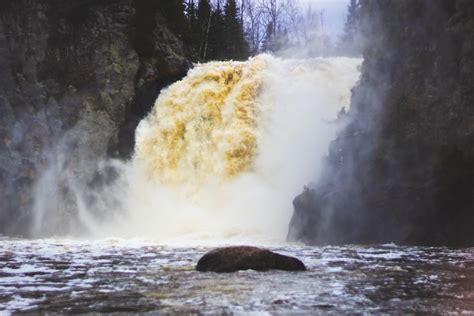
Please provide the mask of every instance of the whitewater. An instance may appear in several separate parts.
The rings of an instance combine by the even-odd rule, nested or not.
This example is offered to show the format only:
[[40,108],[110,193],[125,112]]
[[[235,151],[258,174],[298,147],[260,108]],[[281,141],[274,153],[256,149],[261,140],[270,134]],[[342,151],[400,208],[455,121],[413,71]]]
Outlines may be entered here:
[[350,106],[351,89],[359,80],[361,59],[347,58],[282,59],[267,55],[261,55],[244,62],[212,62],[195,66],[184,79],[173,84],[161,92],[148,116],[142,120],[136,131],[135,153],[129,162],[107,161],[103,166],[112,167],[118,175],[114,182],[93,192],[74,179],[67,179],[74,197],[76,212],[60,215],[47,213],[65,203],[64,198],[55,192],[44,192],[44,188],[56,188],[64,184],[56,183],[63,175],[53,170],[45,173],[35,199],[35,218],[32,231],[34,236],[43,237],[53,236],[57,233],[53,225],[72,228],[65,233],[96,238],[112,237],[152,239],[165,243],[218,240],[224,241],[271,242],[284,242],[293,208],[292,199],[309,183],[317,180],[328,145],[344,122],[336,119],[340,110]]

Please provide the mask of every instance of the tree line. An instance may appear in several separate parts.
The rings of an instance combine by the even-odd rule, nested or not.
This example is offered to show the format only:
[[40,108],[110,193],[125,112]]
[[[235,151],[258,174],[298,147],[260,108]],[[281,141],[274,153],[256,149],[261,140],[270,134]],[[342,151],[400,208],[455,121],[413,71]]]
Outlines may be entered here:
[[249,47],[246,37],[242,17],[242,13],[236,0],[222,0],[218,1],[204,0],[160,0],[161,12],[167,20],[168,24],[184,43],[193,61],[200,62],[205,62],[211,60],[242,60],[247,59],[250,55]]
[[264,52],[287,54],[293,56],[297,53],[302,53],[306,56],[317,56],[334,54],[343,51],[349,54],[359,54],[354,44],[357,30],[359,4],[359,0],[351,0],[348,10],[344,32],[338,43],[332,43],[325,29],[325,19],[324,12],[309,5],[305,8],[298,6],[294,0],[160,0],[160,5],[169,25],[180,37],[186,46],[193,61],[204,62],[212,60],[244,60],[253,55]]

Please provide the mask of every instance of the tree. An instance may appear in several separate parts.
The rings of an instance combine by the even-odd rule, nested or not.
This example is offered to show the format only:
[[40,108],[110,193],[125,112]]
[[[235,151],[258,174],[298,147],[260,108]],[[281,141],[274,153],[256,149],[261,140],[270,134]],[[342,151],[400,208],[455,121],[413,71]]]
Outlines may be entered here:
[[199,60],[200,54],[199,50],[200,46],[200,30],[197,12],[194,0],[187,0],[185,11],[187,20],[186,27],[186,31],[184,37],[184,41],[187,47],[192,60],[195,61]]
[[308,4],[306,8],[297,5],[295,0],[243,0],[245,30],[251,53],[254,54],[264,51],[293,56],[296,54],[303,56],[318,56],[326,54],[330,51],[328,37],[324,31],[324,12],[315,10]]
[[275,32],[275,28],[272,22],[269,22],[266,28],[265,37],[262,44],[261,51],[266,52],[273,52],[275,51],[274,42]]
[[288,34],[288,29],[279,27],[277,30],[273,25],[274,24],[270,22],[267,27],[265,38],[262,45],[262,52],[271,52],[275,53],[282,50],[290,45],[290,40]]
[[205,61],[208,47],[208,41],[211,22],[211,6],[208,0],[199,0],[197,16],[198,25],[199,29],[199,61]]
[[225,41],[226,53],[225,55],[226,59],[245,60],[249,55],[249,49],[248,44],[245,39],[244,29],[241,21],[239,8],[237,7],[236,0],[227,0],[224,9],[224,23]]
[[208,34],[207,49],[205,51],[204,60],[221,60],[225,58],[225,49],[226,51],[225,42],[225,32],[223,27],[224,23],[224,15],[219,2],[218,1],[217,7],[212,13],[210,21],[210,26]]
[[247,41],[249,44],[250,54],[255,55],[259,53],[265,36],[265,26],[262,19],[262,12],[259,6],[258,1],[254,0],[242,0],[243,5],[242,6],[244,28],[246,33]]
[[360,9],[360,4],[358,0],[351,0],[348,6],[347,14],[345,23],[344,28],[344,32],[342,36],[340,41],[339,50],[343,53],[351,55],[356,55],[360,54],[361,48],[357,40],[357,35],[359,31]]
[[185,12],[185,5],[183,0],[168,0],[166,1],[162,1],[156,2],[159,4],[163,17],[165,17],[170,28],[173,31],[179,36],[182,36],[185,32],[186,19]]

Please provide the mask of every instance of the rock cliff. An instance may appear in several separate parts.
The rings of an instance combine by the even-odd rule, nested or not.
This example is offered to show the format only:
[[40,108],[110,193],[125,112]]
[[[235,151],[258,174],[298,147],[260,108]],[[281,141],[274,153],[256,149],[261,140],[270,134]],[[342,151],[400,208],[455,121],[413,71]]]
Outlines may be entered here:
[[139,121],[148,111],[162,87],[184,76],[189,66],[186,52],[180,40],[168,26],[168,22],[157,1],[137,0],[18,0],[0,2],[0,224],[0,234],[26,234],[30,227],[32,203],[32,188],[51,162],[62,155],[60,172],[70,173],[85,183],[92,183],[96,177],[94,165],[99,159],[109,156],[127,157],[133,150],[134,130]]
[[361,14],[365,39],[364,62],[360,84],[354,88],[349,118],[351,122],[332,144],[327,158],[325,171],[316,186],[308,188],[294,200],[294,214],[290,225],[289,238],[312,244],[385,243],[465,246],[474,244],[474,207],[473,203],[474,189],[474,37],[474,2],[467,0],[444,1],[440,0],[362,0]]

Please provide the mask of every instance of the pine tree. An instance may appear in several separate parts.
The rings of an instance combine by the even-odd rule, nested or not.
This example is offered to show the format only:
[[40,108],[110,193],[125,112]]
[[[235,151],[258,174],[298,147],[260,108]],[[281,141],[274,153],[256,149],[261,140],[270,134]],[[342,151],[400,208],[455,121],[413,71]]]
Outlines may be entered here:
[[243,25],[240,16],[240,11],[237,5],[235,0],[227,0],[224,9],[224,23],[225,41],[226,53],[225,55],[226,59],[245,60],[249,55],[249,47],[245,37]]
[[183,0],[169,0],[165,1],[161,1],[157,2],[160,7],[160,10],[163,16],[167,21],[167,23],[171,30],[175,32],[178,36],[182,37],[186,31],[186,26],[185,6]]
[[198,23],[199,29],[199,61],[205,61],[206,59],[207,52],[210,27],[211,19],[211,6],[208,0],[199,0],[197,16]]
[[213,12],[211,18],[211,22],[208,37],[208,45],[206,55],[206,61],[213,60],[221,60],[225,58],[225,32],[223,27],[224,23],[224,15],[219,2],[216,8]]
[[184,38],[184,42],[188,48],[191,59],[195,61],[199,60],[200,35],[199,28],[199,23],[195,5],[194,0],[188,0],[186,4],[186,9],[185,9],[187,21],[186,26],[186,30]]
[[358,30],[359,18],[360,4],[358,0],[351,0],[348,8],[345,25],[344,26],[344,32],[341,38],[340,50],[344,53],[352,55],[356,55],[360,53],[360,47],[357,42],[356,38]]

